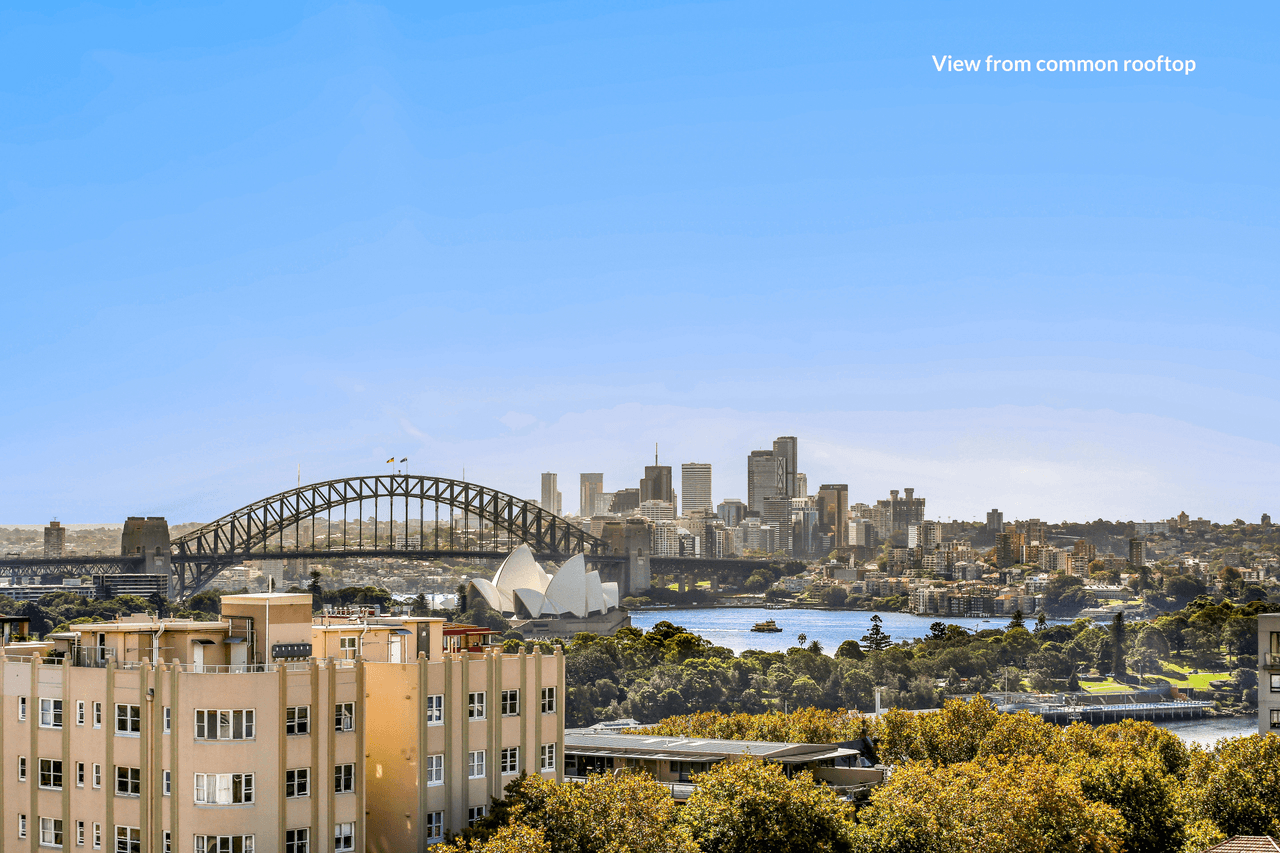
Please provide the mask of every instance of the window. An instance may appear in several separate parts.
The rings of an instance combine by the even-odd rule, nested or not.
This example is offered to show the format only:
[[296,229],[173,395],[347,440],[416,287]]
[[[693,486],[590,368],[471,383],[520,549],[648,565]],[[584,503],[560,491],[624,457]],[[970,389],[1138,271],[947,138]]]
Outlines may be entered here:
[[85,842],[85,823],[81,820],[76,820],[76,842],[77,846],[84,846]]
[[254,853],[254,835],[233,835],[211,836],[196,835],[195,839],[194,848],[195,853]]
[[437,754],[426,756],[426,777],[428,786],[442,785],[444,782],[444,754]]
[[63,786],[63,761],[54,759],[39,759],[39,787],[51,789],[61,790]]
[[541,745],[540,758],[540,769],[543,771],[554,771],[556,768],[556,743],[550,743]]
[[76,762],[75,769],[75,782],[77,787],[83,788],[85,783],[85,764],[82,762]]
[[25,814],[18,814],[18,838],[27,838],[27,819]]
[[337,794],[350,793],[354,793],[355,781],[355,764],[341,764],[334,767],[334,792]]
[[63,700],[42,698],[40,702],[40,711],[39,726],[43,728],[62,728],[63,722]]
[[349,637],[339,637],[339,650],[342,657],[349,659],[354,658],[357,652],[357,646],[358,638],[354,636]]
[[500,759],[500,763],[501,773],[505,775],[510,774],[515,774],[519,772],[519,747],[508,747],[501,750]]
[[162,777],[162,790],[163,796],[170,796],[172,791],[172,787],[171,783],[172,779],[170,770],[163,770]]
[[469,719],[478,720],[484,720],[486,715],[485,711],[486,695],[483,691],[474,693],[469,693],[468,704],[468,715]]
[[309,721],[309,706],[293,706],[286,708],[285,725],[286,735],[308,735],[310,730]]
[[83,701],[77,701],[76,706],[76,726],[84,726],[86,719],[86,703]]
[[1280,709],[1272,709],[1270,712],[1270,728],[1275,729],[1280,729]]
[[116,826],[115,831],[116,844],[114,853],[141,853],[141,832],[139,827]]
[[517,688],[516,690],[504,690],[501,694],[501,712],[502,716],[518,716],[520,712],[520,692]]
[[18,756],[18,781],[25,782],[27,778],[27,760],[25,756]]
[[1280,692],[1280,674],[1274,673],[1270,675],[1270,692]]
[[162,834],[162,843],[163,853],[172,853],[172,842],[171,833],[165,830]]
[[39,842],[41,846],[63,847],[63,823],[61,819],[45,817],[40,817],[40,831]]
[[254,802],[254,774],[213,774],[195,773],[195,804],[212,805],[242,804]]
[[102,769],[100,764],[93,764],[92,788],[101,788],[102,784]]
[[195,738],[206,740],[250,740],[255,738],[255,723],[256,717],[254,709],[230,709],[224,710],[203,709],[195,711]]
[[334,851],[351,851],[355,850],[354,823],[340,823],[335,825]]
[[468,827],[474,826],[478,822],[486,816],[486,806],[482,806],[468,807]]
[[116,704],[116,734],[140,734],[141,722],[141,710],[139,705]]
[[172,710],[170,706],[163,706],[163,733],[168,734],[172,732]]
[[546,687],[541,689],[541,712],[544,714],[556,713],[556,687]]
[[473,751],[468,753],[468,772],[469,778],[481,778],[485,776],[485,750]]
[[444,815],[443,811],[427,812],[425,825],[426,831],[426,840],[431,843],[442,841],[444,836]]
[[101,824],[94,822],[93,827],[92,843],[93,849],[101,849],[102,845],[102,831]]
[[18,699],[18,721],[24,721],[27,719],[27,697],[21,695]]
[[337,703],[335,707],[334,717],[335,731],[342,732],[349,732],[354,730],[354,703]]
[[309,828],[298,829],[286,830],[285,837],[285,853],[309,853]]
[[303,769],[286,770],[285,779],[285,798],[308,797],[310,792],[309,781],[309,768],[301,768]]
[[102,724],[103,708],[102,703],[98,702],[93,702],[93,728],[101,728]]
[[134,797],[140,796],[140,768],[116,766],[116,785],[115,792],[117,796]]
[[427,696],[426,712],[427,722],[428,725],[442,725],[444,721],[444,698],[443,694],[433,694]]

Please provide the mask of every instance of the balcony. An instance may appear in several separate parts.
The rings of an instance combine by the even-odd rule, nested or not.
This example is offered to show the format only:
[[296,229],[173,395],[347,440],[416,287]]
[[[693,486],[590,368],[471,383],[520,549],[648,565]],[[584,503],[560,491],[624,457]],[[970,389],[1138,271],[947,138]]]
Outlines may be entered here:
[[1268,670],[1280,670],[1280,653],[1274,652],[1268,652],[1263,655],[1262,662],[1262,668]]

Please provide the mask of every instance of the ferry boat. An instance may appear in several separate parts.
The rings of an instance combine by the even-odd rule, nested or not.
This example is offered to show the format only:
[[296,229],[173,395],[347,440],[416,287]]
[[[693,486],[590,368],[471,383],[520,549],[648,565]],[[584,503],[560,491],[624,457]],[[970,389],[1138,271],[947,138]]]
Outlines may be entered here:
[[763,622],[757,623],[750,629],[753,632],[772,633],[781,632],[783,629],[778,626],[774,620],[770,619]]

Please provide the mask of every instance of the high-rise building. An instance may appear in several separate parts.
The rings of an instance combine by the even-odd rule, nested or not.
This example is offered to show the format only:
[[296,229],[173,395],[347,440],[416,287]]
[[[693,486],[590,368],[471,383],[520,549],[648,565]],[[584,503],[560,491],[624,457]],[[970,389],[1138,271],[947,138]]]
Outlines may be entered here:
[[675,518],[675,507],[669,502],[657,500],[640,501],[638,509],[638,514],[652,521],[667,520],[672,522]]
[[1000,510],[992,508],[986,515],[986,520],[985,529],[989,531],[1002,532],[1004,528],[1003,514]]
[[685,516],[689,516],[696,511],[712,511],[712,466],[708,463],[683,463],[682,468],[682,511]]
[[833,536],[834,546],[838,548],[850,544],[848,533],[848,484],[825,484],[820,486],[816,503],[820,518],[820,531]]
[[747,506],[739,499],[725,499],[717,506],[717,513],[727,527],[732,527],[736,528],[746,516]]
[[782,436],[773,441],[773,451],[775,456],[782,460],[785,467],[784,475],[785,489],[785,494],[790,497],[798,496],[796,477],[798,470],[797,437],[792,436]]
[[43,553],[45,558],[60,557],[64,555],[66,529],[56,520],[51,522],[44,529],[44,549]]
[[561,515],[561,501],[562,495],[557,486],[557,474],[548,472],[541,475],[541,495],[540,506],[558,516]]
[[1257,692],[1259,711],[1259,735],[1280,734],[1280,613],[1262,614],[1257,615],[1258,631],[1257,659],[1258,663],[1258,688]]
[[809,497],[807,483],[807,475],[800,473],[795,474],[796,494],[793,496],[804,498]]
[[654,466],[645,466],[644,478],[640,481],[639,492],[640,502],[654,500],[665,501],[674,507],[676,503],[676,496],[673,488],[672,471],[671,466],[659,465],[656,445]]
[[920,548],[926,551],[936,550],[942,540],[942,523],[931,521],[924,521],[918,524],[908,525],[908,548]]
[[791,498],[783,494],[769,496],[764,499],[761,519],[763,523],[777,529],[777,550],[787,553],[791,553],[792,539],[792,505]]
[[851,540],[849,544],[865,548],[875,547],[878,541],[878,535],[875,527],[869,519],[857,518],[850,523],[849,535]]
[[615,512],[613,507],[616,497],[614,493],[605,492],[595,496],[592,512],[592,516],[599,516]]
[[1015,531],[1024,534],[1025,541],[1028,546],[1037,545],[1048,545],[1048,539],[1047,524],[1038,519],[1028,519],[1030,520],[1015,522]]
[[1146,545],[1145,540],[1138,538],[1131,538],[1128,543],[1129,547],[1129,552],[1128,561],[1130,566],[1135,569],[1141,568],[1146,565]]
[[777,456],[770,450],[757,450],[751,452],[748,458],[748,509],[753,512],[762,513],[765,499],[775,495],[787,496],[786,488],[785,461]]
[[614,493],[611,509],[610,511],[615,514],[624,515],[637,509],[640,504],[640,490],[637,488],[625,488]]
[[580,478],[580,515],[584,517],[590,517],[596,513],[596,498],[603,494],[603,473],[581,473]]
[[904,496],[900,498],[898,490],[890,490],[890,499],[877,501],[876,506],[872,508],[872,520],[875,524],[879,535],[883,539],[887,539],[896,534],[906,535],[908,526],[923,521],[925,498],[914,498],[914,488],[903,489]]

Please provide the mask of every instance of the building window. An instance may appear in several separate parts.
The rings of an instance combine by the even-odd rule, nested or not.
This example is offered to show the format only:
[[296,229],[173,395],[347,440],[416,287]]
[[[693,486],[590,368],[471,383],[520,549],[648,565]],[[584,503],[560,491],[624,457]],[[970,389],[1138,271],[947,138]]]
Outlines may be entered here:
[[425,836],[426,840],[430,843],[436,843],[442,841],[444,837],[444,811],[428,812],[426,816],[425,827],[426,831]]
[[170,734],[172,730],[172,710],[170,706],[163,706],[163,733]]
[[426,697],[426,713],[427,725],[443,725],[444,719],[444,694],[433,694]]
[[116,733],[130,735],[140,733],[141,725],[141,709],[139,705],[116,704]]
[[83,788],[85,783],[85,764],[82,762],[76,762],[75,769],[76,777],[75,782],[77,787]]
[[117,796],[132,797],[140,796],[140,768],[116,766],[116,785],[115,792]]
[[102,849],[102,828],[100,823],[93,823],[92,844],[93,849]]
[[296,829],[286,830],[285,837],[285,853],[310,853],[309,842],[309,828]]
[[334,851],[351,851],[355,850],[355,823],[337,823],[334,828],[335,835],[334,840]]
[[27,697],[21,695],[18,699],[18,721],[26,721],[27,717]]
[[354,793],[355,783],[355,764],[341,764],[334,767],[334,794]]
[[486,694],[482,692],[469,693],[468,704],[468,718],[474,720],[483,720],[486,716],[485,708],[486,700]]
[[334,717],[335,731],[342,732],[350,732],[354,730],[354,703],[337,703],[335,707]]
[[101,728],[102,724],[103,707],[101,702],[93,702],[93,728]]
[[116,826],[116,840],[115,853],[141,853],[141,829],[136,827]]
[[254,802],[254,773],[214,774],[195,773],[195,803],[205,805],[245,804]]
[[541,691],[541,712],[544,714],[551,714],[556,712],[556,687],[544,687]]
[[27,819],[25,814],[18,814],[18,838],[27,838]]
[[556,768],[556,743],[550,743],[541,745],[540,756],[540,769],[543,771],[554,771]]
[[285,798],[308,797],[310,792],[309,783],[309,767],[300,769],[286,770],[285,779]]
[[518,716],[520,712],[520,692],[517,688],[516,690],[503,690],[501,694],[501,712],[502,716]]
[[354,636],[348,637],[339,637],[339,649],[341,657],[348,659],[353,659],[357,653],[358,638]]
[[42,698],[40,702],[40,713],[39,726],[43,728],[52,728],[61,729],[63,724],[63,700]]
[[208,836],[196,835],[194,841],[194,853],[254,853],[254,835],[212,835]]
[[92,788],[101,788],[102,784],[102,769],[100,764],[93,764],[92,777]]
[[83,701],[77,701],[76,706],[76,725],[83,726],[86,720],[86,703]]
[[252,740],[255,736],[255,723],[256,717],[254,709],[230,709],[224,710],[203,709],[195,711],[195,738],[205,740]]
[[486,806],[481,806],[468,807],[468,827],[472,827],[486,816]]
[[428,786],[435,786],[444,784],[444,754],[436,754],[426,756],[426,782]]
[[162,834],[162,843],[163,853],[172,853],[172,840],[170,831],[164,831]]
[[163,770],[162,775],[162,790],[163,796],[171,796],[171,771],[167,770]]
[[77,846],[84,846],[85,842],[85,823],[81,820],[76,820],[76,842]]
[[519,773],[519,747],[508,747],[501,749],[500,760],[501,773],[504,775]]
[[1270,712],[1270,728],[1275,729],[1280,729],[1280,709],[1272,709]]
[[485,775],[485,750],[473,751],[468,753],[468,774],[469,778],[483,778]]
[[46,817],[40,817],[40,829],[39,842],[41,846],[58,847],[63,847],[63,820]]
[[309,706],[292,706],[286,708],[285,725],[286,735],[308,735],[310,730],[309,723]]
[[41,758],[39,762],[39,787],[58,790],[63,788],[63,762],[59,760]]
[[18,766],[17,777],[19,782],[25,782],[27,778],[27,760],[25,756],[18,756]]
[[1270,692],[1276,693],[1280,691],[1280,674],[1274,673],[1270,675]]

